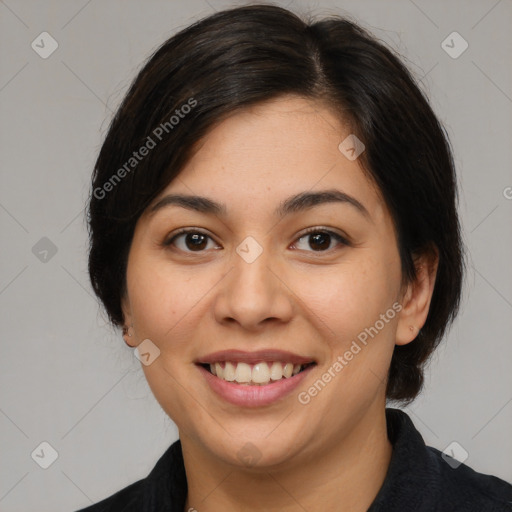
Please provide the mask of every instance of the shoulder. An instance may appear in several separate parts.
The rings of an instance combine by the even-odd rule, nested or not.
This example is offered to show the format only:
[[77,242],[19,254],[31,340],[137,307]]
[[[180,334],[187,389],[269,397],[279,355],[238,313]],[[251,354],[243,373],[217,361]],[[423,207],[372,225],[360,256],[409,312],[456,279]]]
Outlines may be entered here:
[[440,492],[446,510],[457,511],[483,511],[496,512],[507,511],[512,512],[512,485],[504,480],[492,475],[477,472],[466,464],[455,462],[451,465],[446,456],[438,449],[431,447],[426,448],[433,465],[437,470]]
[[77,511],[75,512],[107,512],[135,510],[142,510],[142,500],[143,494],[142,490],[145,479],[141,479],[110,496],[97,503]]
[[388,437],[393,447],[393,452],[385,481],[368,512],[396,512],[400,511],[433,512],[512,512],[512,485],[497,477],[477,472],[467,465],[460,463],[444,454],[437,448],[426,446],[421,435],[405,412],[397,409],[386,409]]
[[165,510],[169,512],[182,511],[185,505],[187,490],[187,485],[180,440],[172,444],[160,458],[148,476],[133,483],[95,504],[81,509],[75,512],[146,512],[161,510]]

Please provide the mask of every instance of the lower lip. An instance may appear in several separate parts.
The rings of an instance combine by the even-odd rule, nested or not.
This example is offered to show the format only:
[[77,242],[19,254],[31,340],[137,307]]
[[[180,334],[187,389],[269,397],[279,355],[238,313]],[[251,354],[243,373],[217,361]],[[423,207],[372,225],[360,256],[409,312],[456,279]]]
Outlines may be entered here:
[[238,406],[247,407],[258,407],[268,405],[284,397],[292,392],[306,377],[309,372],[315,365],[310,366],[301,372],[289,378],[282,378],[281,380],[264,385],[241,385],[226,381],[215,376],[203,367],[199,365],[197,365],[200,370],[213,391],[228,402]]

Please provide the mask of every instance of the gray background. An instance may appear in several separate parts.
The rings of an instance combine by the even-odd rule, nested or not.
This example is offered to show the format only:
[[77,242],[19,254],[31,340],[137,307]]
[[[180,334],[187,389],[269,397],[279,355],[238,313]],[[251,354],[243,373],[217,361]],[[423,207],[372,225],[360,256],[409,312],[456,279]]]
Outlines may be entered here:
[[[2,237],[2,265],[0,275],[0,304],[2,337],[0,417],[1,442],[0,505],[1,511],[71,511],[97,501],[146,475],[169,444],[177,438],[177,430],[153,398],[139,363],[120,336],[109,328],[89,286],[86,269],[87,239],[83,211],[93,164],[111,116],[145,57],[177,30],[216,10],[243,3],[199,0],[175,1],[35,1],[7,0],[0,3],[0,112],[1,169],[0,222]],[[471,258],[462,313],[431,363],[424,394],[407,410],[428,443],[442,450],[455,439],[470,454],[466,463],[475,469],[512,481],[512,343],[512,262],[511,198],[512,74],[510,70],[512,1],[386,1],[320,1],[274,2],[300,12],[349,14],[405,56],[451,136],[460,177],[462,222]],[[43,30],[49,32],[60,46],[51,56],[43,60],[30,46]],[[455,60],[440,45],[451,32],[458,31],[470,46]],[[42,469],[30,455],[45,440],[59,453],[49,469]],[[45,236],[56,246],[56,254],[40,252],[49,246]]]

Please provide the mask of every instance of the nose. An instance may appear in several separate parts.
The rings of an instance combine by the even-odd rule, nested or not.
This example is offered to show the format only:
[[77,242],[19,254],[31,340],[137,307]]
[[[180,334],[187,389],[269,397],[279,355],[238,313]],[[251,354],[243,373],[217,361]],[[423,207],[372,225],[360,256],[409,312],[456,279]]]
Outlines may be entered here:
[[[260,246],[261,253],[253,260],[254,254],[247,258],[242,243],[238,251],[233,254],[230,270],[220,284],[214,307],[214,314],[217,321],[225,325],[237,324],[243,329],[257,332],[265,328],[268,323],[275,322],[276,324],[289,322],[293,313],[293,294],[290,288],[283,279],[283,274],[275,260],[273,261],[269,251]],[[251,252],[255,247],[250,247]]]

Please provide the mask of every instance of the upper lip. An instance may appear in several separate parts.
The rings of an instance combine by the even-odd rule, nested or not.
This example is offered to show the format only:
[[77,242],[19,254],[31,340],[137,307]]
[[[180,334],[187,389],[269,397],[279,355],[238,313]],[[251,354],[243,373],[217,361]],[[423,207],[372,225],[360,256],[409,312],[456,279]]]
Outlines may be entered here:
[[296,364],[303,364],[315,362],[313,358],[304,357],[290,352],[272,349],[258,350],[260,351],[249,352],[238,350],[225,350],[212,353],[202,357],[197,358],[196,364],[209,364],[228,361],[233,362],[243,362],[249,364],[253,364],[261,362],[272,362],[276,361],[280,362]]

